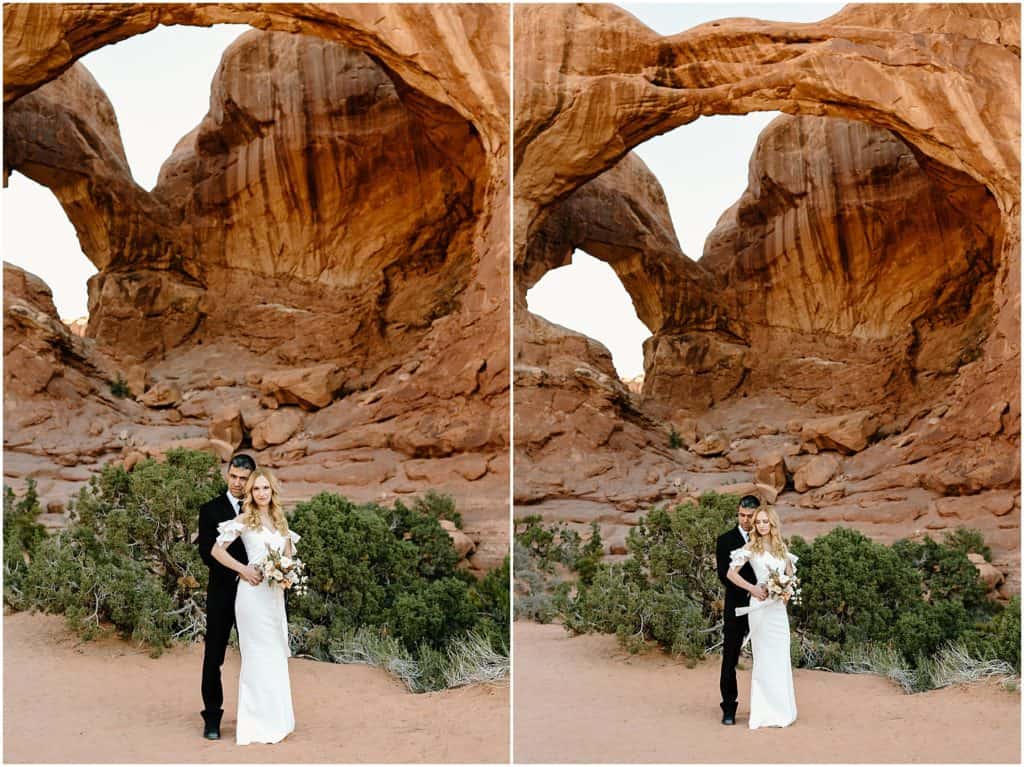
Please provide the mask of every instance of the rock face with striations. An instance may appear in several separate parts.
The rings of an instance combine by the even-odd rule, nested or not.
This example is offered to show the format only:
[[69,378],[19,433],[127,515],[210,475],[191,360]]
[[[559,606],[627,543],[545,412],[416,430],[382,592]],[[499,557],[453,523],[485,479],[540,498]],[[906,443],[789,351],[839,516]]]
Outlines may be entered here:
[[[216,451],[239,445],[279,472],[290,502],[330,489],[364,500],[387,500],[432,488],[454,494],[475,548],[469,564],[481,570],[497,565],[507,549],[508,270],[507,9],[496,6],[323,6],[139,5],[108,6],[8,6],[5,10],[5,175],[18,171],[50,187],[65,209],[98,273],[90,282],[86,358],[103,371],[73,405],[105,407],[92,421],[51,419],[5,428],[8,482],[37,475],[43,497],[67,498],[90,473],[81,467],[71,480],[58,470],[55,439],[67,450],[81,433],[100,432],[93,459],[157,453],[184,442]],[[247,21],[265,30],[247,32],[226,50],[212,84],[210,113],[175,147],[151,193],[136,185],[128,169],[114,113],[100,86],[76,59],[86,52],[165,23],[208,24]],[[110,398],[106,378],[131,380],[138,400]],[[30,403],[53,410],[45,391],[7,399],[9,413]],[[26,333],[11,336],[11,347],[33,343]]]
[[[776,502],[789,532],[812,536],[844,523],[885,541],[969,525],[983,530],[1007,579],[1000,593],[1019,592],[1020,10],[1012,6],[853,5],[816,24],[726,19],[663,38],[614,6],[524,6],[515,16],[516,503],[541,514],[582,524],[599,518],[612,549],[643,508],[713,490],[757,489]],[[721,217],[697,262],[678,250],[658,183],[629,151],[646,139],[709,114],[742,114],[756,109],[786,112],[764,130],[751,158],[748,189]],[[608,365],[602,377],[586,373],[601,348],[529,315],[525,293],[546,271],[566,263],[577,246],[612,265],[649,330],[642,393],[626,392]],[[586,439],[599,424],[601,441]]]

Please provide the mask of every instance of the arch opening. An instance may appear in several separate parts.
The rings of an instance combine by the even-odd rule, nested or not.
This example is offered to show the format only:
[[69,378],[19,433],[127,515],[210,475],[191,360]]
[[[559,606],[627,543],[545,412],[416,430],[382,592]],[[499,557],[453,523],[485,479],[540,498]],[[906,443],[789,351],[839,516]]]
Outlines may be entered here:
[[[155,185],[147,192],[132,176],[112,104],[81,61],[50,82],[20,97],[7,107],[7,172],[19,171],[50,187],[62,202],[87,256],[100,270],[89,286],[89,334],[111,353],[130,362],[150,360],[184,344],[229,342],[289,364],[322,361],[325,347],[357,364],[367,376],[389,356],[408,352],[437,319],[456,311],[473,272],[465,253],[470,250],[487,170],[479,131],[448,107],[413,89],[378,59],[337,42],[304,34],[250,30],[229,45],[216,69],[207,109],[162,162]],[[61,127],[49,142],[31,139],[55,113]],[[143,332],[123,320],[133,314],[154,332]],[[324,305],[337,307],[324,338]],[[357,327],[367,330],[358,344],[350,343]],[[245,322],[236,319],[240,305],[247,306]],[[309,331],[295,334],[295,322]]]
[[[583,247],[612,266],[652,334],[644,344],[643,401],[651,415],[660,417],[685,411],[699,414],[728,399],[768,390],[800,405],[821,409],[873,407],[879,400],[893,404],[885,418],[898,423],[943,395],[961,367],[979,356],[990,326],[1000,220],[995,199],[983,185],[922,155],[890,131],[839,118],[768,116],[753,123],[740,193],[721,211],[693,259],[678,245],[684,231],[702,228],[689,222],[677,235],[671,211],[688,208],[687,186],[700,190],[701,183],[673,143],[689,143],[691,126],[674,130],[667,151],[646,153],[659,166],[650,168],[633,153],[553,207],[532,244],[523,273],[528,290],[547,270],[562,265],[572,247]],[[691,143],[689,149],[718,168],[712,151]],[[666,195],[660,178],[684,178]],[[560,322],[579,329],[564,313]],[[722,133],[715,125],[704,135]],[[586,291],[582,281],[571,290]]]
[[651,332],[638,317],[631,298],[611,266],[581,250],[575,250],[571,256],[571,263],[548,272],[526,293],[529,310],[547,320],[569,328],[601,343],[609,352],[619,379],[638,393],[643,381],[643,360],[642,345]]
[[[225,48],[249,27],[245,25],[215,25],[211,27],[159,27],[87,54],[80,60],[97,78],[110,102],[130,175],[144,190],[151,191],[156,184],[161,164],[169,157],[176,143],[204,117],[209,105],[209,86]],[[82,249],[70,219],[47,186],[15,170],[7,177],[4,192],[4,248],[7,261],[41,278],[51,290],[59,317],[78,334],[85,334],[88,321],[88,281],[99,271]]]
[[3,248],[5,261],[41,279],[51,290],[56,311],[62,323],[79,325],[83,331],[88,319],[87,282],[98,270],[81,250],[74,227],[49,189],[18,172],[9,177],[7,186],[3,191],[4,198],[3,213],[4,221]]

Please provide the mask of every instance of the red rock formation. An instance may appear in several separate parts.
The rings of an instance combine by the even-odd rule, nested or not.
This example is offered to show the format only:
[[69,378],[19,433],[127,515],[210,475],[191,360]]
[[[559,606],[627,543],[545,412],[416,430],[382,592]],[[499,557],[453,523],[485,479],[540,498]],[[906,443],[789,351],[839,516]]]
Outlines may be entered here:
[[[251,444],[262,464],[276,467],[292,501],[329,488],[368,501],[434,488],[454,493],[477,548],[470,562],[485,569],[499,562],[507,547],[507,194],[507,8],[497,7],[208,5],[14,6],[5,7],[5,174],[17,169],[51,187],[75,225],[85,252],[101,271],[90,281],[90,337],[96,354],[140,388],[181,392],[157,412],[132,402],[118,424],[123,441],[108,439],[100,453],[161,452],[172,439],[194,439],[212,449]],[[210,24],[226,20],[278,31],[248,33],[226,51],[213,85],[210,114],[177,145],[152,193],[137,187],[128,171],[112,111],[100,88],[75,60],[86,52],[164,23]],[[22,434],[7,428],[5,445],[38,445],[45,433]],[[53,479],[52,493],[66,496],[75,488]],[[6,476],[17,481],[29,472],[14,468]]]
[[[720,306],[716,330],[708,335],[700,307],[653,341],[645,392],[651,399],[680,406],[706,407],[726,396],[773,388],[792,391],[789,396],[830,411],[873,407],[891,417],[940,395],[965,359],[979,355],[992,315],[991,297],[998,209],[984,187],[950,170],[940,177],[891,132],[844,120],[782,116],[764,130],[750,163],[750,186],[737,203],[725,212],[706,244],[700,265],[716,279],[715,295]],[[711,381],[704,388],[680,385],[679,359],[695,360]]]
[[175,148],[151,194],[133,182],[120,146],[116,122],[101,90],[79,65],[7,108],[8,165],[52,186],[76,228],[86,253],[101,271],[90,283],[90,335],[130,363],[183,345],[232,338],[249,349],[287,363],[323,358],[325,349],[346,362],[344,381],[353,389],[387,357],[407,353],[433,320],[457,307],[471,264],[449,252],[464,249],[473,225],[474,185],[482,174],[482,153],[467,124],[439,105],[425,115],[406,108],[386,74],[359,52],[314,37],[251,31],[227,50],[214,82],[210,115]]
[[[1008,6],[853,5],[817,24],[780,24],[741,18],[716,22],[662,38],[612,5],[523,6],[515,16],[516,457],[517,500],[553,517],[605,522],[611,541],[633,520],[632,499],[657,503],[707,489],[743,488],[756,475],[774,487],[800,473],[802,492],[782,492],[777,501],[790,532],[817,534],[845,522],[884,540],[967,524],[983,529],[1009,579],[1003,589],[1019,592],[1019,231],[1020,141],[1019,8]],[[788,113],[764,131],[751,162],[750,188],[722,218],[697,263],[683,257],[671,236],[652,238],[650,222],[668,220],[659,192],[623,181],[623,159],[639,142],[701,116],[776,109]],[[574,370],[573,354],[588,347],[542,334],[524,306],[526,289],[607,221],[617,227],[604,252],[587,251],[605,260],[638,265],[618,272],[653,335],[645,344],[644,390],[639,401],[613,397],[616,381],[588,390],[556,371]],[[633,435],[614,447],[582,444],[584,422]],[[816,428],[817,419],[846,417],[862,412],[860,426]],[[689,434],[688,450],[666,450],[672,428]],[[548,476],[564,465],[562,484]],[[571,228],[560,221],[571,210]]]

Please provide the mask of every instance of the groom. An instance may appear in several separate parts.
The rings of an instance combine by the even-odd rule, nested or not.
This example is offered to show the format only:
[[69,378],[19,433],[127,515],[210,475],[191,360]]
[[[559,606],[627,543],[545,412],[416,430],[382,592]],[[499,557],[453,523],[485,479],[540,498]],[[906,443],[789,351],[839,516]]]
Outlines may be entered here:
[[[748,542],[755,514],[761,503],[756,496],[746,495],[740,499],[738,511],[738,525],[718,538],[716,546],[716,567],[718,576],[726,591],[724,611],[724,636],[720,679],[721,707],[723,712],[722,725],[734,725],[738,701],[736,670],[744,637],[749,632],[747,615],[736,617],[735,608],[748,606],[751,593],[758,599],[766,599],[767,593],[763,586],[757,586],[753,592],[749,593],[730,582],[726,576],[730,567],[730,552],[742,547]],[[739,571],[740,576],[752,583],[756,583],[757,579],[748,560]]]
[[[207,597],[207,616],[202,678],[204,737],[213,740],[219,740],[223,698],[221,671],[231,630],[235,622],[234,605],[238,579],[238,575],[212,558],[211,551],[217,537],[217,526],[222,522],[234,519],[239,513],[247,480],[256,467],[255,461],[248,455],[238,454],[231,459],[226,476],[228,487],[227,492],[212,499],[200,508],[197,544],[201,558],[210,570]],[[226,550],[241,563],[248,564],[243,542],[239,536]]]

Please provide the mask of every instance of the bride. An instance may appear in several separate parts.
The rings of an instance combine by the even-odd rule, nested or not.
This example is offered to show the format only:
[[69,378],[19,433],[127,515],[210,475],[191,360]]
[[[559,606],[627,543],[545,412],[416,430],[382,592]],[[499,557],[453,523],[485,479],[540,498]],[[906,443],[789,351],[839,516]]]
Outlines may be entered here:
[[[287,662],[290,652],[283,589],[263,581],[260,566],[271,548],[291,557],[300,536],[289,531],[280,501],[280,485],[272,473],[264,469],[256,469],[248,479],[240,514],[234,519],[221,523],[211,554],[220,563],[239,574],[240,580],[235,601],[236,623],[241,657],[236,734],[236,744],[279,742],[295,729]],[[240,535],[250,565],[242,564],[228,553],[227,548]]]
[[[796,720],[797,714],[790,656],[790,632],[786,604],[789,600],[787,595],[782,598],[753,601],[750,607],[736,608],[737,615],[747,614],[753,657],[751,683],[749,728],[784,727]],[[750,591],[767,583],[772,570],[791,575],[795,572],[796,556],[789,552],[782,538],[779,519],[773,508],[757,510],[749,542],[744,547],[732,551],[728,579],[742,589]],[[738,572],[749,560],[757,579],[757,584],[748,583]]]

